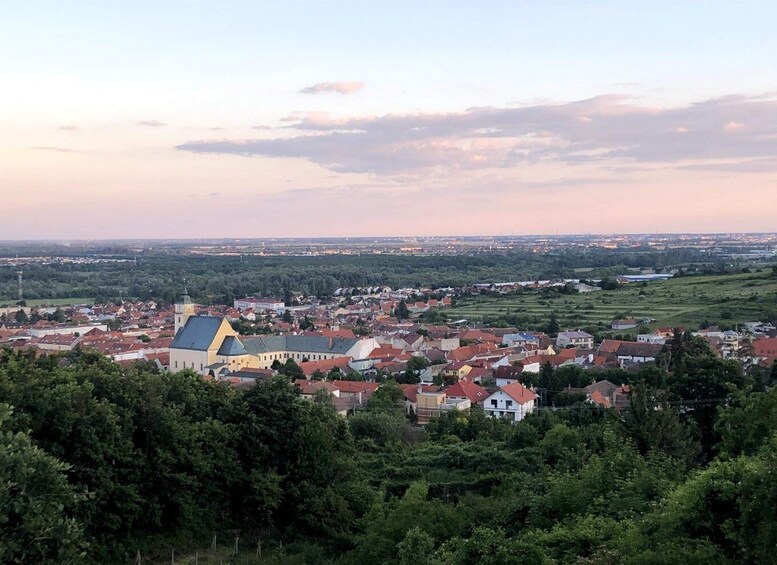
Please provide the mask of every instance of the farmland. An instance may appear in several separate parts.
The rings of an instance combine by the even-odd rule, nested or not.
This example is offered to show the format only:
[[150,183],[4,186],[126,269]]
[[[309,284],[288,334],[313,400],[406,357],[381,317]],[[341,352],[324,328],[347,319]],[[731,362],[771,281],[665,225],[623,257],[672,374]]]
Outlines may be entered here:
[[654,319],[648,326],[685,326],[696,329],[703,324],[715,324],[726,327],[747,321],[777,318],[777,278],[770,269],[754,273],[685,277],[657,282],[628,284],[614,290],[577,294],[565,294],[552,291],[528,291],[507,295],[485,295],[460,298],[449,312],[449,319],[465,319],[499,325],[510,325],[525,329],[543,329],[554,311],[561,328],[581,328],[599,333],[608,332],[612,321],[619,318]]

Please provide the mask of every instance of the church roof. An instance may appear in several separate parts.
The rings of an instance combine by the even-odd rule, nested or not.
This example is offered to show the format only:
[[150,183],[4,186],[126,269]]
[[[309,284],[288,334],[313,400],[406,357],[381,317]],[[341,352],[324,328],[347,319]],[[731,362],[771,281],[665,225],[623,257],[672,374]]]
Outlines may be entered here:
[[231,356],[244,355],[248,353],[246,349],[238,338],[234,336],[227,336],[223,342],[217,353],[218,355]]
[[[344,355],[360,340],[356,338],[292,335],[284,336],[244,336],[240,339],[232,336],[225,337],[218,350],[218,355],[242,355],[246,354],[259,355],[265,353],[282,351],[308,353],[335,354]],[[221,325],[225,318],[221,316],[203,316],[190,316],[185,325],[178,331],[170,347],[176,349],[184,349],[206,351],[211,345]]]
[[178,332],[174,338],[170,347],[176,349],[185,349],[205,351],[209,348],[224,319],[223,317],[205,316],[191,316],[187,320],[185,325]]
[[314,353],[345,354],[359,341],[355,338],[343,338],[316,336],[289,335],[285,336],[279,336],[243,337],[243,343],[248,353],[257,354],[279,351],[284,351]]

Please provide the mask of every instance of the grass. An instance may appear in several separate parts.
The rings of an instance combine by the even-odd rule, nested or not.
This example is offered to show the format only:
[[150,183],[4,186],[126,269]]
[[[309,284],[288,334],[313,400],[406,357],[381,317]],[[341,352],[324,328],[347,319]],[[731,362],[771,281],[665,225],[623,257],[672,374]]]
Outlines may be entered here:
[[529,291],[525,293],[505,296],[479,296],[462,298],[447,313],[450,319],[463,318],[494,323],[500,321],[523,328],[540,329],[546,325],[552,312],[556,312],[561,328],[584,328],[590,331],[609,332],[613,319],[626,318],[651,318],[656,320],[649,327],[682,325],[694,329],[704,322],[728,327],[747,321],[773,319],[777,318],[777,277],[767,271],[758,273],[686,277],[647,283],[632,283],[615,290],[569,295]]
[[79,305],[83,304],[90,305],[94,304],[94,298],[75,297],[75,298],[42,299],[27,300],[28,306],[64,306]]

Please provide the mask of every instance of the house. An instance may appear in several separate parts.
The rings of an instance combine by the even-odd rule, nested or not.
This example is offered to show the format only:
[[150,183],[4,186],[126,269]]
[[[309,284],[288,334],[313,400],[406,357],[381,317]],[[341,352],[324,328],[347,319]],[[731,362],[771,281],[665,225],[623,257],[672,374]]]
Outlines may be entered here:
[[536,404],[537,395],[529,389],[517,382],[500,387],[498,390],[487,397],[483,405],[485,411],[488,416],[493,417],[503,418],[513,422],[521,421],[525,416],[533,412]]
[[279,312],[285,310],[285,304],[283,300],[276,298],[259,298],[247,297],[249,298],[238,299],[234,300],[233,307],[238,310],[244,310],[251,309],[255,312],[260,311],[272,311]]
[[409,384],[400,385],[405,398],[405,405],[407,413],[417,413],[417,394],[421,392],[434,393],[439,391],[439,387],[435,385]]
[[496,385],[500,387],[518,381],[524,369],[523,365],[511,365],[509,366],[501,366],[497,368],[494,373],[494,377],[496,381]]
[[443,376],[446,380],[455,382],[466,377],[473,368],[468,362],[462,361],[455,361],[450,363],[449,363],[443,368],[442,373]]
[[752,342],[753,351],[755,357],[759,358],[759,362],[764,365],[770,365],[777,360],[777,338],[761,338],[763,339],[758,339]]
[[327,374],[334,369],[338,369],[341,373],[345,373],[349,372],[349,363],[350,359],[347,357],[340,357],[336,358],[328,359],[317,361],[309,361],[299,363],[299,366],[306,378],[309,378],[317,372]]
[[556,346],[558,347],[565,348],[571,346],[585,348],[593,348],[594,344],[594,339],[592,335],[580,330],[570,331],[559,332],[556,341]]
[[379,384],[374,382],[360,381],[334,380],[332,383],[340,392],[339,396],[345,398],[351,396],[360,396],[366,399],[367,398],[372,395],[379,386]]
[[325,391],[334,396],[340,396],[340,391],[338,387],[332,383],[325,381],[310,381],[306,379],[296,379],[293,384],[298,388],[301,399],[312,399],[321,391]]
[[486,389],[473,382],[465,381],[460,381],[444,389],[447,398],[457,400],[462,400],[467,399],[474,405],[481,405],[486,399],[488,397],[488,393]]
[[79,342],[81,338],[73,334],[49,334],[44,336],[35,342],[38,348],[38,349],[48,351],[70,351],[74,349]]
[[623,319],[619,320],[612,321],[611,328],[614,330],[625,330],[632,329],[638,326],[638,322],[634,319]]
[[427,424],[432,418],[438,417],[443,413],[449,411],[469,411],[471,407],[471,403],[468,399],[464,400],[452,398],[448,398],[443,391],[431,392],[418,391],[416,395],[416,411],[418,424],[423,425]]
[[642,343],[648,343],[652,344],[663,345],[666,343],[667,339],[664,335],[648,334],[637,334],[637,342]]
[[491,333],[481,330],[471,329],[465,331],[459,335],[459,338],[468,342],[487,343],[499,344],[503,339]]
[[601,357],[606,361],[617,363],[617,366],[623,367],[627,364],[637,364],[650,362],[654,362],[664,346],[656,343],[625,341],[620,340],[604,339],[597,350],[597,357]]
[[523,346],[530,344],[539,346],[540,340],[538,336],[530,333],[511,333],[502,335],[502,344],[508,347]]

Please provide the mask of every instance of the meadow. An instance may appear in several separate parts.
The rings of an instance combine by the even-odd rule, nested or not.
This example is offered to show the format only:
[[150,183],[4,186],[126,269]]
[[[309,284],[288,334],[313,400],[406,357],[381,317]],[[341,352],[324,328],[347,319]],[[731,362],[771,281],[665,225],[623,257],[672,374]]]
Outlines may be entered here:
[[646,325],[652,328],[659,326],[683,326],[694,329],[711,324],[729,328],[747,321],[777,319],[777,278],[770,269],[757,272],[725,275],[679,277],[665,281],[626,284],[614,290],[575,294],[532,290],[506,295],[483,295],[460,298],[447,313],[452,321],[463,318],[498,325],[510,325],[525,329],[543,329],[555,312],[560,328],[580,328],[600,333],[629,333],[624,331],[614,332],[611,328],[612,320],[627,318],[655,320]]

